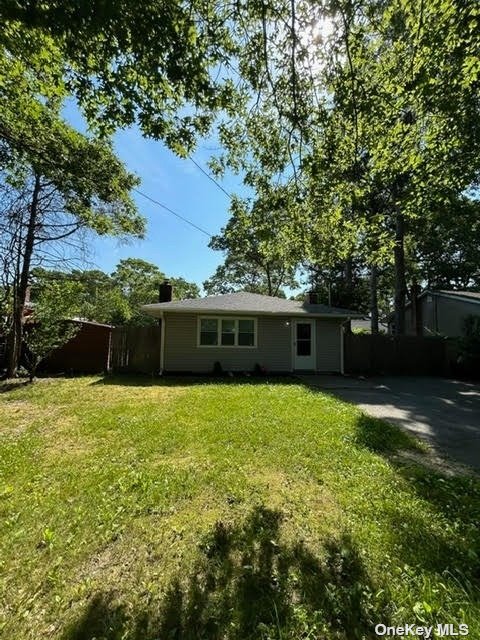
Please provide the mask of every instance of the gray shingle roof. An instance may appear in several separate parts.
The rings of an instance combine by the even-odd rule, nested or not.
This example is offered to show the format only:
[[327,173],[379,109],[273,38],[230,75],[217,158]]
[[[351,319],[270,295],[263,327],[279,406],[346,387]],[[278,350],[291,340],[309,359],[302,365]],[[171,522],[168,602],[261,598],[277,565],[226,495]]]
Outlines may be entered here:
[[237,293],[160,303],[143,305],[142,309],[148,314],[157,317],[163,312],[199,312],[210,313],[214,312],[225,313],[277,314],[284,315],[307,315],[341,317],[364,317],[359,312],[327,306],[322,304],[310,304],[300,301],[288,300],[276,297],[244,292]]
[[451,290],[439,290],[438,293],[453,296],[464,298],[470,298],[475,301],[480,301],[480,292],[467,291]]

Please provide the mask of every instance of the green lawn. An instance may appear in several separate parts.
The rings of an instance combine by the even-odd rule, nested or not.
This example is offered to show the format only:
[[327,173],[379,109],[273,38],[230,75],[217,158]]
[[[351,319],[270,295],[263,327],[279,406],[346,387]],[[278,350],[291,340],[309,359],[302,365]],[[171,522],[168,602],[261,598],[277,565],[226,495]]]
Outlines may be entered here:
[[312,639],[319,640],[374,638],[375,623],[404,624],[469,623],[471,640],[480,638],[479,558],[480,482],[470,477],[446,478],[403,462],[402,450],[420,447],[393,427],[366,417],[350,405],[289,380],[226,382],[113,378],[89,378],[45,380],[0,393],[0,636],[7,639],[116,640],[218,639]]

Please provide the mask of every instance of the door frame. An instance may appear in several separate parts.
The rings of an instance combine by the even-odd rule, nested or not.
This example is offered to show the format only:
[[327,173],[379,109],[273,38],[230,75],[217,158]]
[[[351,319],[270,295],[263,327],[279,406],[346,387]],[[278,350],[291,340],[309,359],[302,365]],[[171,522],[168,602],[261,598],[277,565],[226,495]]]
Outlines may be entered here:
[[313,365],[312,370],[315,371],[317,370],[317,363],[316,340],[316,318],[299,318],[297,317],[292,319],[291,323],[292,327],[291,343],[292,365],[292,371],[300,371],[303,369],[296,368],[296,327],[297,323],[307,323],[311,324],[312,328],[311,335],[311,345],[313,360]]

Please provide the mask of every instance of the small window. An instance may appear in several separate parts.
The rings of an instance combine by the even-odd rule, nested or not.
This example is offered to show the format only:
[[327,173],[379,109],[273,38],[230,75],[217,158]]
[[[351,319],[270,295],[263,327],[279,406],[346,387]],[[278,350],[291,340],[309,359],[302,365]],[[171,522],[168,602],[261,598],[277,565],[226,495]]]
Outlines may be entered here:
[[200,330],[200,344],[209,346],[218,345],[218,319],[201,319]]
[[239,320],[238,325],[238,346],[254,346],[255,342],[254,324],[254,320]]

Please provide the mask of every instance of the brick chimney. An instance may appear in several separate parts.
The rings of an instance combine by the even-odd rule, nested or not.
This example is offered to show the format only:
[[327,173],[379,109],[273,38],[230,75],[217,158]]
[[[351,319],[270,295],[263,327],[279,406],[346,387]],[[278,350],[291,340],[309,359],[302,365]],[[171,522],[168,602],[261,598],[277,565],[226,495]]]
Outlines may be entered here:
[[160,303],[165,302],[170,302],[172,299],[172,285],[167,281],[165,281],[159,285],[159,301]]
[[316,292],[310,291],[312,292],[308,292],[307,297],[307,303],[310,304],[314,305],[319,303],[318,300],[318,293]]

